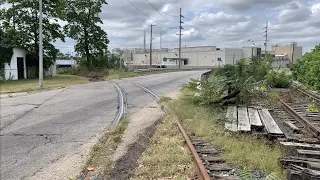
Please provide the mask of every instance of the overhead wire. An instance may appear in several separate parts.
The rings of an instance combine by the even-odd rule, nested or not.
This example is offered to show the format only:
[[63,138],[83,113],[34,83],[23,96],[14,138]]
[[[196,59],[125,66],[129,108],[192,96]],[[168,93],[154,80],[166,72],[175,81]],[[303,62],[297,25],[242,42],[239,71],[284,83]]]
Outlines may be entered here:
[[164,25],[154,20],[154,19],[147,15],[137,7],[131,2],[128,0],[126,1],[129,3],[144,15],[156,23],[164,27],[170,27],[165,25]]
[[167,20],[168,20],[174,23],[178,23],[180,22],[176,22],[171,20],[167,18],[159,12],[159,10],[148,0],[145,1],[148,2],[151,7],[156,11],[159,13],[157,14],[159,14],[164,18]]

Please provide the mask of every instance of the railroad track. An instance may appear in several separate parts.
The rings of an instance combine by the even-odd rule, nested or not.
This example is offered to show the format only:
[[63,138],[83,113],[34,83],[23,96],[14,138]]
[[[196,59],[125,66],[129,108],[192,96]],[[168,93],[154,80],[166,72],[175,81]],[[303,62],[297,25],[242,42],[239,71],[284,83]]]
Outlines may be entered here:
[[[316,138],[320,139],[320,110],[319,112],[320,107],[320,103],[319,99],[318,99],[312,95],[311,95],[305,91],[297,89],[290,92],[289,93],[290,98],[288,98],[285,100],[280,99],[280,101],[284,110],[290,114],[294,119],[295,120],[299,122],[299,126],[302,126]],[[314,111],[313,112],[307,109],[311,106],[313,106]],[[293,129],[301,129],[302,127],[298,128],[300,127],[295,128],[294,125],[290,127]],[[290,124],[290,121],[286,121],[287,124]]]
[[[274,114],[284,125],[282,130],[285,132],[286,139],[279,139],[281,144],[287,148],[289,156],[280,160],[281,164],[289,169],[288,179],[320,179],[320,111],[319,113],[320,105],[319,98],[315,95],[303,90],[297,89],[292,89],[285,98],[279,99],[281,103],[282,108],[278,108],[274,109]],[[312,106],[314,111],[310,111],[310,106]]]

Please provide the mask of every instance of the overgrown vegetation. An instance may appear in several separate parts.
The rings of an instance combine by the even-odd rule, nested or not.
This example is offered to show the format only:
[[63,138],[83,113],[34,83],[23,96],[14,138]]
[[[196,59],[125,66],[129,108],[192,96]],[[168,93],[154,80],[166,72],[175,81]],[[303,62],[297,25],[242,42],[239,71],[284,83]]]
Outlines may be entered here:
[[[143,180],[148,179],[179,179],[184,180],[191,176],[194,172],[194,166],[192,156],[188,152],[187,148],[175,122],[178,118],[172,114],[167,114],[160,125],[158,125],[156,130],[150,142],[150,145],[147,150],[143,153],[139,162],[139,166],[136,170],[135,176],[136,175],[135,179],[139,179]],[[166,101],[164,102],[169,102],[167,97],[162,99]]]
[[311,89],[316,90],[320,92],[320,44],[316,45],[312,52],[307,53],[300,59],[297,62],[292,68],[293,75],[295,79],[296,80],[305,85],[309,89]]
[[90,155],[90,157],[87,162],[84,168],[89,168],[87,167],[93,168],[94,172],[93,170],[92,176],[94,176],[98,174],[103,174],[101,175],[107,176],[109,173],[114,164],[112,160],[112,156],[114,152],[118,146],[121,142],[121,139],[126,128],[127,128],[129,121],[126,119],[122,119],[118,125],[113,129],[111,129],[104,134],[99,140],[97,144],[95,144],[91,150]]
[[[291,86],[292,81],[291,76],[284,72],[277,72],[272,70],[271,65],[273,59],[269,57],[267,58],[253,57],[249,59],[242,59],[238,61],[235,65],[227,65],[223,68],[219,69],[212,75],[206,80],[201,82],[201,88],[197,97],[196,101],[200,104],[205,105],[220,103],[227,103],[231,101],[235,103],[246,104],[250,103],[262,95],[261,92],[262,92],[268,89],[268,87],[275,88],[287,88]],[[195,90],[196,81],[189,82],[188,88]]]
[[285,173],[278,163],[278,158],[284,157],[284,154],[277,145],[272,145],[266,140],[253,136],[250,134],[234,134],[224,130],[224,123],[225,111],[220,106],[208,107],[200,106],[193,101],[194,95],[194,91],[192,91],[185,89],[183,93],[184,95],[182,98],[168,105],[170,112],[176,115],[181,120],[183,125],[189,133],[203,138],[209,141],[217,148],[223,150],[222,157],[229,163],[239,168],[248,169],[252,171],[257,170],[263,171],[267,175],[272,174],[278,177],[277,179],[285,179]]

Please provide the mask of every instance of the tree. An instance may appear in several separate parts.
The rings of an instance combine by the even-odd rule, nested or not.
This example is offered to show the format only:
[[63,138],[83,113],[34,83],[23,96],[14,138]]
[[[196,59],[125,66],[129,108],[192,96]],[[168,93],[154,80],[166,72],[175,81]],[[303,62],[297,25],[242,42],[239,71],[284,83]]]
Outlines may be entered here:
[[300,59],[297,62],[293,67],[292,70],[294,78],[305,85],[311,89],[317,90],[320,91],[320,44],[316,45],[312,52],[307,53]]
[[[13,47],[18,47],[26,49],[29,53],[27,63],[30,65],[38,65],[39,41],[39,0],[8,0],[12,7],[5,11],[3,21],[4,30],[5,34],[5,38],[8,39],[8,43]],[[62,0],[43,0],[43,30],[44,64],[44,68],[48,68],[56,59],[58,51],[52,43],[57,39],[64,41],[64,37],[61,26],[58,23],[58,19],[61,14],[64,1]]]
[[13,48],[9,46],[5,45],[7,44],[5,39],[4,38],[4,33],[1,27],[0,28],[0,77],[4,78],[4,71],[5,63],[10,63],[13,53]]
[[102,24],[103,23],[98,15],[101,13],[101,8],[103,4],[107,4],[106,0],[66,0],[67,2],[65,13],[65,19],[69,23],[64,27],[65,33],[71,38],[77,41],[77,43],[75,46],[75,51],[82,56],[86,56],[86,65],[88,69],[91,69],[93,65],[92,61],[99,55],[101,56],[107,49],[109,41],[107,37],[107,33],[98,25],[98,23]]

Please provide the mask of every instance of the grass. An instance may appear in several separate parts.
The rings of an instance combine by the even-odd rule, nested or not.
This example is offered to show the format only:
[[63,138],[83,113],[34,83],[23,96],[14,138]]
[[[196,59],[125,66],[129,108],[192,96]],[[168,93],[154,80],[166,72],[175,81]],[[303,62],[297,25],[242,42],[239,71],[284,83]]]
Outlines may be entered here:
[[89,167],[94,169],[93,174],[92,172],[92,177],[94,177],[94,175],[101,174],[105,176],[107,176],[109,173],[114,164],[113,160],[112,162],[112,157],[116,149],[121,142],[121,139],[126,128],[127,128],[129,121],[126,119],[122,119],[119,124],[115,128],[108,131],[99,139],[98,143],[95,144],[91,150],[90,155],[90,157],[87,162],[85,166],[85,169]]
[[132,72],[128,71],[116,70],[111,70],[107,73],[109,73],[107,77],[108,80],[117,79],[118,79],[124,78],[135,77],[143,74],[141,73]]
[[101,77],[96,80],[108,80],[126,78],[158,73],[161,72],[142,72],[138,73],[119,70],[108,70],[107,74],[105,71],[97,72],[82,72],[83,74],[76,75],[77,73],[75,69],[68,69],[64,70],[64,74],[62,74],[55,77],[46,77],[43,82],[43,88],[39,88],[39,80],[37,79],[18,80],[6,81],[0,81],[0,94],[12,93],[21,92],[26,92],[41,91],[59,88],[63,88],[71,85],[87,83],[90,82],[87,76]]
[[202,107],[195,104],[192,100],[191,95],[194,93],[187,90],[184,90],[182,98],[169,104],[169,111],[174,114],[182,120],[182,124],[189,133],[193,133],[197,136],[202,137],[212,143],[217,148],[224,150],[222,157],[229,163],[236,167],[254,170],[260,170],[267,174],[274,174],[280,178],[277,179],[285,179],[285,173],[278,163],[278,158],[284,157],[284,154],[280,147],[276,145],[270,145],[269,141],[254,136],[249,134],[237,134],[226,132],[224,129],[224,124],[225,110],[219,107]]
[[194,167],[193,163],[192,156],[188,154],[188,150],[186,146],[183,138],[179,131],[175,121],[178,118],[172,114],[168,114],[163,120],[161,124],[157,126],[156,131],[150,142],[150,145],[147,149],[143,154],[139,160],[139,166],[136,170],[135,175],[135,179],[139,180],[152,179],[179,179],[184,180],[194,173]]
[[39,91],[58,88],[62,88],[71,85],[77,84],[88,83],[89,82],[87,78],[78,76],[70,75],[59,75],[55,77],[50,77],[44,78],[43,84],[43,88],[39,88],[39,80],[37,79],[18,80],[6,81],[0,81],[0,86],[1,86],[0,90],[0,94],[7,93],[20,92],[24,92]]

